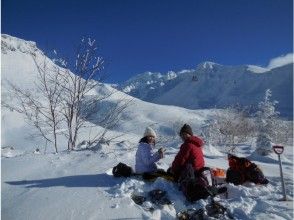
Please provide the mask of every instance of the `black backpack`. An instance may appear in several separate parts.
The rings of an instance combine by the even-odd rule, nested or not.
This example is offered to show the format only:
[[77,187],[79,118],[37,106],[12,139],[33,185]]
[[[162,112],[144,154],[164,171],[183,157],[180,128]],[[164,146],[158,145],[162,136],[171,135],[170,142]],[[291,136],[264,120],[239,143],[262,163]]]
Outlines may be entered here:
[[120,162],[117,166],[113,167],[112,172],[114,177],[130,177],[133,173],[133,172],[132,168],[123,163]]
[[205,199],[209,196],[209,192],[207,191],[208,181],[204,175],[203,176],[202,171],[196,173],[191,164],[188,164],[184,169],[181,174],[178,181],[181,190],[185,196],[187,200],[187,201],[192,202],[196,201],[200,199]]

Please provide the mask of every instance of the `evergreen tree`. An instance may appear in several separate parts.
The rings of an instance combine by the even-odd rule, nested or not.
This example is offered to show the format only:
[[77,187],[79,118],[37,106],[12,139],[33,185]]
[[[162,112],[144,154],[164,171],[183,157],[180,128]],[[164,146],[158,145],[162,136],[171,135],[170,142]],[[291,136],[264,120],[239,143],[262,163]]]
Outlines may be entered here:
[[265,156],[270,154],[272,152],[271,135],[274,131],[276,128],[275,123],[276,125],[276,119],[279,113],[279,112],[276,111],[275,106],[278,102],[276,101],[271,101],[270,99],[272,95],[271,90],[267,89],[265,93],[265,95],[264,100],[259,103],[258,106],[259,111],[257,113],[257,126],[258,134],[256,142],[256,152],[261,155]]

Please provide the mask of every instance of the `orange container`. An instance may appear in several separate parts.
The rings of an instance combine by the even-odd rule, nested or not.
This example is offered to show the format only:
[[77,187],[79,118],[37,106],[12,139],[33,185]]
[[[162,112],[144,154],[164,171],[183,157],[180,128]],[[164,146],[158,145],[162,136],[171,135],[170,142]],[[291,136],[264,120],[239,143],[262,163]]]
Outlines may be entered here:
[[213,168],[212,171],[212,175],[215,177],[225,177],[226,175],[226,173],[224,169],[218,168]]

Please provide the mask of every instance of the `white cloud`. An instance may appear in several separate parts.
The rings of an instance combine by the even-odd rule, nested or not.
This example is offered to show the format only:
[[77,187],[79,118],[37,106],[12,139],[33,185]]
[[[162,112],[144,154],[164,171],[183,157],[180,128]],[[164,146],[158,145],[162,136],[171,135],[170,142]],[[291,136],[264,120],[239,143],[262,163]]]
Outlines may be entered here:
[[269,69],[262,67],[254,65],[246,65],[249,67],[246,69],[254,73],[263,73],[269,71]]
[[286,54],[286,55],[271,59],[268,66],[267,67],[268,69],[272,69],[278,67],[283,66],[287,64],[293,63],[293,53],[290,53]]

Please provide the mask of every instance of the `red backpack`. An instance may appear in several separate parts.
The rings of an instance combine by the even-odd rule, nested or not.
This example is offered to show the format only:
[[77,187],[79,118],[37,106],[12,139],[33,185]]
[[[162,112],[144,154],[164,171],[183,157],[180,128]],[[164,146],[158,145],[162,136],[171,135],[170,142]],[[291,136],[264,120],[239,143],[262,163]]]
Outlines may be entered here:
[[227,170],[226,177],[226,181],[233,184],[238,185],[245,183],[247,181],[252,182],[256,184],[268,184],[269,181],[266,179],[263,173],[259,167],[257,165],[246,158],[240,157],[235,156],[231,154],[228,154],[229,169]]

